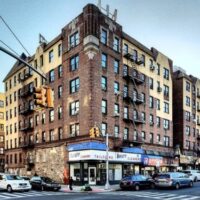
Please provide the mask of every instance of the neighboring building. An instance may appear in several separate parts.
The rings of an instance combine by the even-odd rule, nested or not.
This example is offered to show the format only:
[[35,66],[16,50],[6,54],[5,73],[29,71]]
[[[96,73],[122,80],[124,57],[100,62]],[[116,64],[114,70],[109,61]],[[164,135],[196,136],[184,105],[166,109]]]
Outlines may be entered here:
[[5,157],[4,152],[4,144],[5,130],[4,132],[5,124],[5,95],[4,93],[0,93],[0,172],[4,172]]
[[192,168],[196,168],[200,161],[198,157],[200,150],[200,143],[199,139],[200,139],[199,135],[200,131],[200,80],[190,75],[188,75],[180,69],[175,71],[173,75],[173,96],[174,102],[173,100],[174,111],[173,115],[174,129],[174,144],[177,150],[177,154],[180,158],[180,167],[185,168],[191,167]]
[[61,34],[48,44],[42,42],[31,58],[22,57],[35,67],[43,71],[48,78],[47,84],[54,90],[54,108],[45,110],[35,107],[33,99],[33,88],[45,83],[40,77],[18,62],[13,67],[4,80],[6,93],[6,136],[5,140],[6,148],[6,170],[15,173],[30,175],[35,173],[48,176],[63,182],[63,175],[72,177],[77,183],[104,184],[106,171],[105,166],[105,137],[91,139],[89,135],[90,129],[95,126],[99,127],[103,136],[109,132],[110,164],[109,177],[111,182],[118,182],[124,174],[139,173],[153,173],[157,168],[162,171],[170,170],[177,166],[173,151],[172,101],[172,61],[154,48],[149,49],[125,33],[120,25],[100,11],[98,7],[88,4],[80,15],[63,28]]

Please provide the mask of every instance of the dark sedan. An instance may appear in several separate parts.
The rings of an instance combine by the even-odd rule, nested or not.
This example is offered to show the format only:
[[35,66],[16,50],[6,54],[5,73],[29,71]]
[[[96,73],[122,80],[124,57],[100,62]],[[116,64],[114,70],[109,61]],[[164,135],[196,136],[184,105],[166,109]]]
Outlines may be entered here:
[[128,176],[123,178],[120,183],[120,187],[122,190],[129,189],[133,189],[137,191],[141,189],[142,188],[155,188],[155,184],[153,179],[145,177],[146,176],[140,175],[131,175],[133,176]]
[[57,183],[51,179],[47,177],[46,177],[35,176],[31,178],[30,183],[32,187],[32,189],[44,191],[45,190],[50,190],[57,191],[61,189],[61,188],[60,184]]

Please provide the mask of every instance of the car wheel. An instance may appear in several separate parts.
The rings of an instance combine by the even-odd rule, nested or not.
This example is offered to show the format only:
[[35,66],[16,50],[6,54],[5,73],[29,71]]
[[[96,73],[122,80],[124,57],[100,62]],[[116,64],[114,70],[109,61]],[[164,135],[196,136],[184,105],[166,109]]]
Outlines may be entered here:
[[7,187],[7,192],[11,193],[12,192],[12,188],[9,184]]
[[140,190],[140,186],[139,185],[135,185],[135,190],[138,191]]
[[150,189],[155,189],[155,183],[151,183],[150,187],[152,188]]
[[197,177],[195,177],[194,180],[194,182],[197,182]]
[[180,184],[178,183],[176,183],[175,188],[176,189],[178,190],[180,188]]
[[193,183],[192,180],[189,184],[189,187],[193,187]]

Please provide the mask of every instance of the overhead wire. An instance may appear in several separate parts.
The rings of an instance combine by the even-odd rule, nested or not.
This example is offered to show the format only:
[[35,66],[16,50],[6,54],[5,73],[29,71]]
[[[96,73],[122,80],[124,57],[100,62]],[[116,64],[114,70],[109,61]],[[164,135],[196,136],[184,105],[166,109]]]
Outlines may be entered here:
[[12,30],[10,27],[3,18],[4,17],[0,16],[1,19],[5,25],[10,31],[18,42],[19,42],[22,47],[27,53],[30,57],[31,56],[27,49],[25,47],[20,40]]
[[0,41],[3,45],[4,45],[11,51],[17,55],[19,57],[21,56],[14,50],[10,47],[4,42],[1,40]]

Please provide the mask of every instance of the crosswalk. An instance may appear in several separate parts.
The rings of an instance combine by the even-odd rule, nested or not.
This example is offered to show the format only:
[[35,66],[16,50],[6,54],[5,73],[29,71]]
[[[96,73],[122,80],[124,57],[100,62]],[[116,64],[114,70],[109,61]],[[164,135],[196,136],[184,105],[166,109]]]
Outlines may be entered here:
[[[151,199],[155,199],[162,200],[160,199],[171,200],[200,200],[200,196],[189,195],[181,194],[170,193],[156,192],[155,192],[137,191],[139,192],[135,191],[129,192],[131,191],[126,191],[124,192],[117,192],[119,193],[113,192],[109,192],[109,193],[110,194],[123,196],[132,197],[138,197]],[[102,194],[108,194],[108,193],[101,193]]]
[[72,193],[56,192],[47,192],[43,191],[45,192],[35,191],[30,191],[28,192],[15,192],[11,193],[5,192],[0,192],[0,200],[12,199],[23,198],[30,197],[34,197],[39,196],[37,197],[47,196],[64,195],[68,195]]

